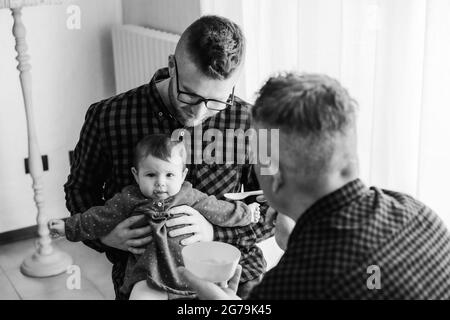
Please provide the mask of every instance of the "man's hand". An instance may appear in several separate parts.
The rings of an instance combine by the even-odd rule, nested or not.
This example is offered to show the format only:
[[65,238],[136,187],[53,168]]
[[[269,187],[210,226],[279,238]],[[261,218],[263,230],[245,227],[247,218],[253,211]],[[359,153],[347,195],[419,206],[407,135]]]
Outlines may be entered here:
[[145,250],[145,248],[139,248],[151,242],[152,238],[150,234],[151,230],[150,226],[142,227],[143,228],[130,229],[131,226],[140,220],[144,218],[144,215],[139,215],[130,217],[118,224],[109,234],[104,237],[100,239],[102,243],[108,246],[125,251],[128,251],[135,254],[142,254]]
[[174,237],[187,234],[193,234],[192,236],[181,241],[181,245],[186,245],[194,243],[200,241],[213,241],[213,228],[211,224],[196,210],[186,205],[176,207],[172,208],[167,212],[171,215],[184,214],[184,215],[174,218],[169,219],[166,223],[166,227],[172,227],[182,225],[187,225],[177,229],[169,231],[169,236]]
[[236,300],[240,299],[236,294],[242,269],[241,265],[238,265],[235,272],[234,276],[229,280],[227,287],[221,286],[205,280],[203,280],[197,277],[185,268],[183,267],[178,267],[178,272],[193,289],[197,293],[199,298],[203,300]]

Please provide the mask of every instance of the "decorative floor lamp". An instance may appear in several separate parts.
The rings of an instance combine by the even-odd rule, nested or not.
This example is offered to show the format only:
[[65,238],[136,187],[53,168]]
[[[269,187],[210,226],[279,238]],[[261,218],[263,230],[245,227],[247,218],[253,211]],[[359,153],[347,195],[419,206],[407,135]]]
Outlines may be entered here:
[[32,104],[31,75],[30,71],[31,67],[27,53],[27,46],[25,38],[26,32],[22,19],[21,7],[49,4],[60,4],[62,0],[0,0],[0,9],[7,8],[11,10],[14,21],[12,32],[15,38],[18,66],[17,67],[20,73],[20,80],[26,115],[28,139],[29,167],[29,171],[33,181],[34,199],[37,209],[38,240],[36,242],[36,251],[24,260],[21,266],[22,273],[28,276],[37,277],[46,277],[56,275],[66,271],[68,266],[72,264],[72,258],[67,254],[52,247],[47,222],[48,217],[44,206],[43,185],[42,179],[43,171],[41,157],[38,145],[33,113]]

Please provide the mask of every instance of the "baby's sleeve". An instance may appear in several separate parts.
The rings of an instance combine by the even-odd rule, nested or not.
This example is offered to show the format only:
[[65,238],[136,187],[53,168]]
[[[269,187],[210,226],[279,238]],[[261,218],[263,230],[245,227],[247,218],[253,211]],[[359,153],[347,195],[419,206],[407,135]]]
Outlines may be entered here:
[[132,205],[132,202],[128,192],[125,190],[122,192],[117,194],[106,202],[104,206],[95,206],[80,214],[76,214],[66,219],[65,220],[65,228],[66,238],[70,241],[77,241],[94,240],[107,235],[122,221],[126,219],[130,214]]
[[248,205],[240,201],[235,201],[231,202],[227,201],[219,200],[214,196],[205,194],[196,189],[192,189],[194,202],[192,207],[198,211],[208,220],[215,225],[225,227],[230,227],[245,226],[251,224],[253,219],[253,215]]

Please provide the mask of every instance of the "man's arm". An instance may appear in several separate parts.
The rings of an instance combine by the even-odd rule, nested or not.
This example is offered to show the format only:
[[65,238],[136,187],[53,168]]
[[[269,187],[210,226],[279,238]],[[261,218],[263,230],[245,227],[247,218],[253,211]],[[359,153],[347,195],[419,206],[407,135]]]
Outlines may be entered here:
[[215,241],[219,241],[228,243],[232,244],[241,248],[248,248],[263,240],[267,239],[274,235],[274,230],[273,221],[265,222],[269,219],[265,216],[267,216],[266,212],[261,212],[261,216],[262,218],[258,223],[243,227],[220,227],[213,224],[213,230],[214,234],[213,239]]
[[[66,207],[72,215],[85,211],[94,206],[100,206],[104,204],[103,195],[103,185],[105,180],[107,167],[101,145],[101,135],[99,131],[98,114],[98,104],[94,104],[88,110],[86,114],[85,121],[81,130],[80,137],[73,153],[73,161],[71,167],[70,174],[64,188],[66,195]],[[108,247],[98,240],[87,240],[82,242],[92,248],[100,252],[104,252]]]
[[[214,234],[213,239],[216,241],[226,242],[244,248],[250,247],[259,242],[269,238],[274,235],[274,227],[273,223],[277,213],[267,205],[263,204],[260,209],[261,218],[258,223],[243,227],[234,228],[224,227],[213,225]],[[242,173],[241,183],[244,185],[245,190],[258,190],[260,187],[256,177],[256,174],[252,165],[244,165]]]

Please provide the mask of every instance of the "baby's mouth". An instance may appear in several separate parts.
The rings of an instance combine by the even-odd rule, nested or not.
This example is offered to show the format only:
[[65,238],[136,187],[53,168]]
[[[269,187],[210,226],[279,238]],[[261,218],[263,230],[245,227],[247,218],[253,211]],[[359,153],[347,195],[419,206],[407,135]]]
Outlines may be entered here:
[[161,196],[167,194],[167,191],[159,190],[155,190],[153,193],[158,196]]

